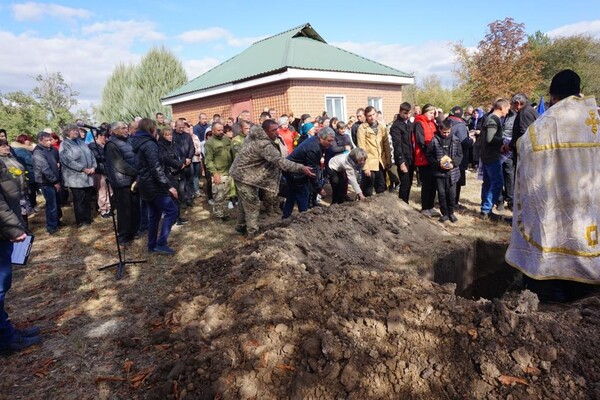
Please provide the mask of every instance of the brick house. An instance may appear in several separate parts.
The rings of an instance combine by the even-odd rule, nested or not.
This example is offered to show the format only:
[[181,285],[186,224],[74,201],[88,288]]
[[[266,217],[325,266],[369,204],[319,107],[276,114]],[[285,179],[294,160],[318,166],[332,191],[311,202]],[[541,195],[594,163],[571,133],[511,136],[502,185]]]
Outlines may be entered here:
[[172,105],[174,118],[184,117],[195,124],[201,111],[211,117],[215,112],[224,117],[236,116],[243,110],[249,110],[255,122],[261,113],[266,108],[274,108],[277,115],[292,112],[297,117],[306,112],[314,117],[326,110],[330,118],[334,116],[345,121],[357,108],[372,105],[383,112],[387,122],[391,121],[402,101],[402,86],[414,84],[413,76],[328,44],[308,23],[257,42],[239,54],[194,79],[162,98],[163,105]]

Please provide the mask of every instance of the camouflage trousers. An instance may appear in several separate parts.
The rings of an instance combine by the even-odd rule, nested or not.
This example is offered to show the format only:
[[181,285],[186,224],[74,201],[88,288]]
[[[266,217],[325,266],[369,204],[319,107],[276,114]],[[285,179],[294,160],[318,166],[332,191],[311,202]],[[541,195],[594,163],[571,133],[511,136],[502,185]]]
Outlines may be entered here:
[[266,191],[264,191],[263,196],[263,200],[262,200],[265,211],[265,213],[269,214],[274,213],[281,213],[280,206],[280,202],[277,193]]
[[232,178],[226,175],[221,175],[221,184],[215,184],[213,180],[212,185],[212,191],[214,204],[213,205],[213,212],[215,217],[220,218],[226,216],[227,212],[228,200],[230,195],[232,182]]
[[253,235],[257,233],[259,228],[258,223],[259,213],[261,204],[258,193],[259,189],[257,187],[249,185],[236,181],[235,183],[239,200],[238,205],[238,213],[237,228],[240,229],[246,228],[249,235]]

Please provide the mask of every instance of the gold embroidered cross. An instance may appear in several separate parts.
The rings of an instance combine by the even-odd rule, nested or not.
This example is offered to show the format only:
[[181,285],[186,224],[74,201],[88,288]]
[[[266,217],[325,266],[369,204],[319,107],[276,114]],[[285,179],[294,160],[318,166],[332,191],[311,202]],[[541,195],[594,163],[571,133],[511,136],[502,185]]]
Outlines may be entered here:
[[598,229],[597,225],[591,225],[586,228],[586,238],[590,247],[594,247],[594,246],[598,245]]
[[590,116],[585,122],[586,125],[591,126],[591,129],[594,134],[597,134],[598,130],[598,125],[600,122],[596,116],[596,112],[590,110],[589,114]]

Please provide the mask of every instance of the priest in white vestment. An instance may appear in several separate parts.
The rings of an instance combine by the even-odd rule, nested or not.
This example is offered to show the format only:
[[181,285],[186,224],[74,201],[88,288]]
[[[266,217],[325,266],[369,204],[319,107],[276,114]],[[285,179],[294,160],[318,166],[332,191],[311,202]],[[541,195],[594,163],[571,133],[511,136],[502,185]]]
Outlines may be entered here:
[[511,241],[505,257],[507,263],[523,272],[526,276],[536,281],[559,280],[559,285],[566,281],[600,285],[600,246],[599,242],[600,206],[600,119],[595,98],[580,96],[580,78],[574,71],[564,70],[554,76],[550,89],[550,108],[528,128],[527,132],[517,142],[518,161],[515,180],[514,209]]

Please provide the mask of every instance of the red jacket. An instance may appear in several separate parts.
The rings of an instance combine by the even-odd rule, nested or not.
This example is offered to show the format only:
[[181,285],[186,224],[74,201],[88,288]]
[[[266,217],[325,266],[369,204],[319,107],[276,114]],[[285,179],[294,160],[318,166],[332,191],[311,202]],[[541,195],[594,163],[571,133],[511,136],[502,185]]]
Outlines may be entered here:
[[[429,165],[429,164],[426,158],[426,150],[434,136],[437,129],[434,120],[428,120],[426,116],[422,114],[420,114],[415,117],[414,124],[414,130],[415,134],[413,134],[414,148],[414,162],[415,166],[425,166]],[[424,147],[422,147],[421,138],[416,138],[417,126],[421,127],[424,133]]]

